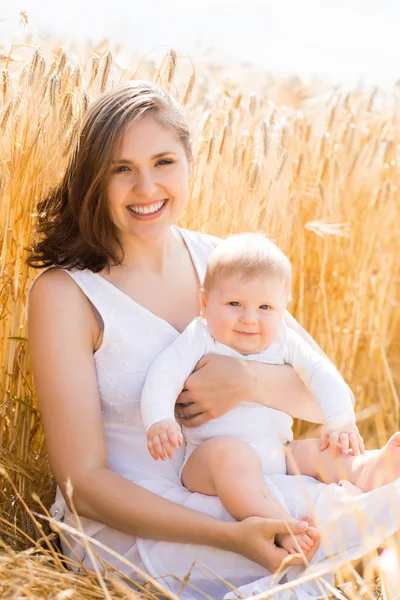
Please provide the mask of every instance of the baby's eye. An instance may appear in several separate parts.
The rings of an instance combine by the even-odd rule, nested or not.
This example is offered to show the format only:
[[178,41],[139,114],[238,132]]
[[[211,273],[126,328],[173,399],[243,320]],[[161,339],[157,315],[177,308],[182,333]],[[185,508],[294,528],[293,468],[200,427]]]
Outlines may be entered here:
[[262,305],[258,308],[265,310],[271,309],[271,306],[269,305]]
[[174,161],[170,159],[162,159],[158,161],[157,160],[156,166],[161,166],[173,164]]
[[236,307],[240,306],[240,303],[235,301],[231,301],[233,302],[229,302],[229,305]]

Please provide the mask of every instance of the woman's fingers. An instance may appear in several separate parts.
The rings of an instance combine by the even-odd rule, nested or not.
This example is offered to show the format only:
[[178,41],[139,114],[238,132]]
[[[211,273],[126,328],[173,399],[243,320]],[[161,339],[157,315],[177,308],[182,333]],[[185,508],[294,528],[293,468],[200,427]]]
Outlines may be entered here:
[[[312,531],[316,531],[315,526],[315,521],[312,516],[308,515],[305,515],[300,518],[299,523],[306,523],[310,526],[311,530]],[[307,533],[309,534],[310,532],[308,529]]]
[[[238,534],[237,538],[239,553],[244,555],[262,565],[272,572],[276,571],[280,567],[283,560],[289,560],[290,565],[300,565],[304,564],[302,557],[298,554],[291,556],[284,548],[278,548],[275,544],[275,536],[279,533],[288,533],[288,527],[293,534],[304,534],[308,533],[309,523],[305,521],[300,522],[293,519],[285,521],[274,519],[266,519],[255,517],[249,517],[237,523],[235,527]],[[307,554],[313,550],[307,550]]]
[[[287,551],[281,548],[276,547],[268,548],[267,547],[266,551],[269,555],[268,559],[267,568],[273,572],[280,568],[282,561],[286,559],[290,555]],[[303,561],[297,563],[298,564],[303,564]],[[290,561],[294,566],[295,562]]]
[[276,519],[264,519],[263,524],[262,522],[263,533],[272,537],[279,533],[287,533],[291,530],[291,533],[296,534],[304,532],[308,529],[309,525],[306,521],[302,521],[290,520],[285,521]]

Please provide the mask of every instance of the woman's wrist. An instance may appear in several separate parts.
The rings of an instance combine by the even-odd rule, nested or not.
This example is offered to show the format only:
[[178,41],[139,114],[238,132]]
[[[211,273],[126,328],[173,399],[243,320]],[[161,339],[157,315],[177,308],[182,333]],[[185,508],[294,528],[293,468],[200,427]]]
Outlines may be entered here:
[[256,361],[248,361],[249,369],[248,386],[248,394],[247,398],[249,401],[256,402],[268,407],[283,411],[294,418],[298,418],[315,423],[324,423],[320,407],[311,392],[307,388],[291,365],[287,364],[281,365],[263,363]]
[[210,539],[210,546],[221,549],[222,550],[240,553],[238,547],[237,525],[237,521],[229,521],[218,519],[218,523],[216,523],[214,527],[209,529]]
[[247,401],[261,403],[263,403],[262,400],[263,395],[262,390],[263,387],[261,383],[262,382],[264,373],[260,367],[265,366],[261,363],[256,361],[241,361],[243,364],[245,372],[246,396]]

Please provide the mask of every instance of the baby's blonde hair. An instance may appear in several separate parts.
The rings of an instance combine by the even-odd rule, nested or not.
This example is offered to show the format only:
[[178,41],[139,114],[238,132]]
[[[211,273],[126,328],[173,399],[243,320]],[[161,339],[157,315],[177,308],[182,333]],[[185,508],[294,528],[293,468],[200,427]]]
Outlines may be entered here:
[[290,299],[292,269],[290,261],[280,249],[266,235],[259,233],[241,233],[229,237],[221,242],[215,249],[209,259],[202,288],[205,295],[210,291],[219,279],[237,276],[245,282],[260,277],[270,276],[282,279],[287,287],[288,299]]

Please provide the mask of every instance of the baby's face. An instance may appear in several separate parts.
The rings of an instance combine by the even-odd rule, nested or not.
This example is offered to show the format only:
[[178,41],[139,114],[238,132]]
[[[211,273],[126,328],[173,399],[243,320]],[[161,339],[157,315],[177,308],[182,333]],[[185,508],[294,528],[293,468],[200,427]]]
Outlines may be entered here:
[[242,354],[246,355],[259,352],[272,344],[278,337],[288,299],[288,291],[284,281],[271,276],[271,277],[258,278],[245,282],[238,277],[224,278],[217,282],[202,301],[202,316],[207,319],[208,328],[212,336],[219,342],[231,347]]

